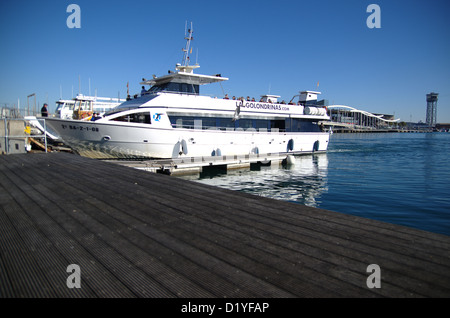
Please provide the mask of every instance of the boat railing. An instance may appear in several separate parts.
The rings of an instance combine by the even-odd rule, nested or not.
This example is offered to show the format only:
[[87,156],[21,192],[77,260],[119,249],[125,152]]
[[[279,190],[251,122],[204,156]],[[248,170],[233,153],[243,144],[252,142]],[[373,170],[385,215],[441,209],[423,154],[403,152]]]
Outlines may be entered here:
[[[133,97],[130,96],[127,100],[137,99],[138,98],[147,95],[156,95],[159,93],[164,93],[181,95],[196,96],[200,96],[200,93],[185,92],[175,91],[164,90],[160,90],[162,91],[148,91],[145,93],[141,94],[137,94],[133,95]],[[202,95],[201,96],[204,96],[208,96],[206,95]]]
[[23,119],[25,115],[26,116],[35,116],[41,113],[39,109],[38,111],[35,107],[27,107],[27,108],[15,106],[10,106],[6,105],[0,108],[0,119],[6,118],[17,119]]
[[[0,154],[12,154],[25,153],[31,150],[31,143],[36,144],[46,152],[48,152],[47,133],[45,120],[43,117],[38,120],[42,121],[43,131],[37,128],[33,130],[33,126],[30,121],[24,118],[9,118],[5,117],[0,119]],[[39,140],[43,140],[43,144],[39,141]],[[39,131],[38,134],[34,132]]]

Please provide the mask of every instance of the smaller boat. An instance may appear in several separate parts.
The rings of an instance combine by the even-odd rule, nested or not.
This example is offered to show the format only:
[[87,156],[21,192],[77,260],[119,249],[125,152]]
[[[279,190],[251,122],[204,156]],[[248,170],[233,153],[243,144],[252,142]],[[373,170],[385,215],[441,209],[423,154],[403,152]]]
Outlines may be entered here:
[[61,99],[56,102],[57,106],[53,117],[64,119],[68,119],[83,120],[89,119],[95,113],[101,115],[117,106],[126,101],[125,99],[115,98],[100,97],[94,96],[88,96],[79,94],[74,98],[69,100]]
[[[125,99],[91,96],[79,94],[74,99],[61,99],[56,102],[56,108],[55,113],[50,117],[73,120],[90,120],[96,112],[100,117],[106,112],[111,110],[125,101]],[[24,118],[31,126],[36,128],[53,140],[59,140],[60,138],[58,133],[47,126],[46,126],[44,121],[45,117],[27,116]]]

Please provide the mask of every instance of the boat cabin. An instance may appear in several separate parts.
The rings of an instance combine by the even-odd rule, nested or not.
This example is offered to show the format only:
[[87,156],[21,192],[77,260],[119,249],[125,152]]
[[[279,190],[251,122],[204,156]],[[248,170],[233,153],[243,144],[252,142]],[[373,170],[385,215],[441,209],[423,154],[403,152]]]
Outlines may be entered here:
[[56,102],[55,117],[65,119],[72,119],[73,117],[73,113],[75,105],[75,101],[73,100],[65,100],[61,99]]
[[199,87],[202,85],[214,83],[228,80],[228,78],[223,77],[219,74],[209,76],[207,75],[197,74],[193,73],[193,69],[200,67],[198,64],[192,66],[177,64],[175,72],[169,70],[169,74],[161,77],[153,76],[153,79],[149,80],[144,80],[139,84],[144,85],[149,85],[151,86],[147,93],[151,93],[165,91],[199,95],[200,93]]
[[313,91],[301,91],[299,97],[299,103],[304,106],[317,106],[317,102],[318,96],[319,94],[320,96],[321,92]]
[[56,102],[57,106],[56,105],[55,116],[63,119],[83,119],[92,115],[93,109],[93,104],[95,99],[93,97],[85,96],[78,94],[77,97],[71,100],[65,100],[61,99]]
[[261,101],[264,102],[273,103],[277,103],[279,97],[280,99],[280,96],[276,95],[269,95],[265,94],[267,95],[261,95]]

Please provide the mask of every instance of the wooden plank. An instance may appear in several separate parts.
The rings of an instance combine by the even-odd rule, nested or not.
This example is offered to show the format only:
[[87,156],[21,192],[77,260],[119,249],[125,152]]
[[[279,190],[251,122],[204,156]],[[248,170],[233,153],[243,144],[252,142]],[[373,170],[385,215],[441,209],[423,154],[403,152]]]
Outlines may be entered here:
[[[395,242],[391,239],[385,240],[386,235],[385,233],[378,235],[381,228],[387,224],[375,222],[371,222],[372,232],[369,236],[366,234],[366,230],[360,230],[357,228],[353,228],[353,231],[357,230],[359,232],[358,236],[353,238],[354,241],[358,242],[358,240],[364,239],[364,234],[366,237],[366,241],[368,238],[373,241],[373,245],[369,245],[356,243],[357,244],[352,243],[352,247],[356,245],[357,249],[352,249],[350,254],[354,254],[354,255],[347,255],[347,257],[355,259],[353,258],[357,257],[359,261],[365,259],[369,260],[366,256],[368,251],[374,256],[378,256],[380,252],[388,253],[386,251],[386,249],[391,249],[391,245]],[[322,234],[329,233],[328,234],[332,239],[335,243],[338,238],[337,246],[331,244],[328,248],[331,253],[336,251],[337,248],[341,250],[345,253],[349,251],[348,246],[345,246],[348,240],[349,228],[344,229],[347,236],[339,238],[340,237],[330,236],[330,231],[333,231],[339,234],[343,232],[334,230],[335,225],[322,229],[322,233],[321,235],[315,235],[318,230],[317,225],[312,224],[303,230],[308,231],[311,225],[316,227],[314,231],[310,231],[312,236],[312,240],[323,240],[323,239]],[[399,265],[394,262],[389,264],[398,267],[398,272],[393,273],[397,280],[401,280],[401,275],[406,274],[402,272],[408,271],[408,266],[412,261],[417,263],[421,258],[416,259],[417,253],[419,252],[415,249],[409,253],[412,258],[401,257],[402,264]],[[403,241],[401,240],[402,254],[409,251],[409,249],[404,249],[411,244],[411,240],[407,240]],[[442,256],[438,251],[433,257],[435,261],[439,262],[442,257],[441,263],[447,261],[449,260]],[[273,209],[273,213],[276,217],[270,221],[271,226],[273,226],[274,222],[278,222],[279,214],[277,209]],[[396,249],[394,249],[394,252],[389,254],[384,255],[384,257],[390,256],[392,261],[396,261],[398,254],[396,254]],[[423,265],[423,270],[422,274],[426,275],[428,277],[433,278],[433,273],[427,273],[426,269],[427,267],[426,261]],[[428,252],[432,246],[427,245],[422,251],[423,256],[426,259],[429,255],[429,253],[424,253],[424,251]],[[429,292],[439,293],[440,289],[435,287],[433,284],[429,288]],[[441,274],[446,274],[448,269],[444,266],[441,267],[437,267]],[[420,286],[420,289],[415,291],[418,293],[423,292],[424,286]],[[434,281],[439,284],[439,276],[435,276]],[[256,220],[255,218],[247,225],[251,226]],[[284,222],[291,224],[292,219],[288,219]],[[281,223],[280,228],[284,230],[283,227],[285,223]],[[385,246],[381,246],[383,239],[385,242]],[[257,198],[259,205],[262,198]],[[242,213],[240,213],[238,218],[242,219]],[[376,235],[376,239],[371,238],[369,237],[375,235]],[[416,233],[421,234],[423,232],[412,231]],[[324,245],[319,248],[323,251]],[[220,194],[216,193],[223,196],[223,191],[222,190]],[[253,210],[259,210],[256,206]],[[402,228],[396,227],[398,230],[402,230]],[[410,229],[403,229],[405,230],[410,232]],[[243,201],[239,201],[240,206]],[[341,256],[343,255],[338,255],[338,260]],[[338,215],[339,219],[343,216]],[[369,263],[366,262],[365,268]],[[317,214],[317,210],[313,211]],[[363,280],[359,279],[359,283]],[[355,252],[360,253],[355,255]],[[176,189],[183,189],[180,187]],[[190,191],[192,196],[192,192],[196,191]],[[209,197],[215,197],[213,196],[206,196]],[[268,202],[272,202],[270,199]],[[414,274],[418,274],[415,271]],[[416,284],[420,285],[419,282]],[[290,207],[292,205],[287,205]],[[237,210],[239,207],[236,207]],[[336,217],[336,214],[333,215]],[[301,240],[304,241],[304,238]],[[252,199],[254,198],[252,195]],[[204,187],[201,188],[204,189]],[[338,245],[341,244],[341,246]]]
[[[57,295],[67,297],[322,297],[448,297],[450,293],[450,237],[353,216],[260,197],[121,166],[68,154],[61,153],[6,156],[0,156],[0,226],[8,235],[0,240],[2,256],[0,267],[2,271],[0,293],[9,297],[53,297]],[[69,262],[79,262],[83,272],[83,288],[76,293],[65,286],[66,273],[60,270]],[[366,286],[368,264],[378,264],[382,271],[382,289],[371,289]],[[34,276],[38,276],[34,285],[30,281]]]
[[[139,200],[144,200],[144,206],[155,205],[159,199],[162,204],[166,204],[166,208],[161,208],[161,212],[167,215],[168,213],[167,207],[168,208],[167,204],[172,204],[171,208],[176,211],[178,203],[173,201],[173,197],[168,196],[165,198],[157,197],[161,195],[160,191],[155,197],[151,192],[145,195]],[[327,295],[325,293],[326,287],[325,289],[321,286],[311,285],[310,287],[308,282],[304,281],[302,285],[297,283],[293,284],[292,288],[298,289],[298,293],[308,294],[307,290],[315,288],[316,289],[316,293],[320,291],[323,295]],[[199,224],[192,223],[190,229],[185,227],[191,223],[187,223],[188,219],[185,217],[182,223],[185,226],[182,228],[177,228],[173,234],[174,236],[178,232],[186,232],[187,230],[192,231],[192,229],[197,228]],[[105,173],[103,178],[108,188],[108,192],[113,191],[117,188],[117,183],[114,183],[115,178],[109,182],[107,179],[111,177]],[[190,208],[190,213],[198,213],[199,205],[193,201]],[[130,197],[123,197],[124,201],[131,202],[135,201],[136,193],[133,192]],[[133,205],[128,207],[133,210],[133,214],[140,210],[137,205]],[[175,228],[177,224],[174,221],[170,221],[168,229]],[[230,258],[238,259],[241,255],[232,252]],[[268,273],[274,272],[272,267],[267,266],[266,271]],[[300,277],[308,277],[313,273],[309,272],[308,274],[301,273]],[[208,241],[203,241],[200,245],[204,248],[208,245]],[[261,289],[259,285],[254,292],[258,291],[256,290],[263,291],[267,289]],[[130,184],[136,186],[134,180],[129,180]],[[286,277],[282,280],[286,282],[289,281],[290,277]],[[283,273],[278,272],[277,279],[281,279],[280,277]],[[212,245],[213,250],[218,248],[221,246]],[[263,264],[256,262],[253,266],[260,266]],[[243,261],[247,261],[247,266],[249,266],[249,260],[244,258]],[[233,240],[234,234],[230,234],[230,239]],[[90,176],[96,178],[100,176],[98,176],[94,173],[95,174]],[[167,176],[162,176],[165,180],[169,180]],[[211,227],[208,225],[206,225],[201,228],[206,228]],[[143,211],[144,215],[148,215],[147,211]],[[215,234],[213,233],[206,234],[206,238],[207,236]],[[184,238],[179,239],[184,242],[185,238]],[[230,244],[230,240],[228,240],[226,244]],[[339,290],[341,290],[343,286],[339,286]],[[159,182],[153,185],[158,186]],[[114,184],[114,185],[108,187],[109,184]],[[238,264],[239,267],[242,267],[242,264]],[[344,291],[348,292],[349,287]],[[332,296],[332,293],[329,293],[328,296]],[[125,206],[121,209],[126,209],[127,207]],[[247,251],[244,251],[244,254],[247,254]],[[131,171],[124,170],[128,173]],[[219,254],[223,255],[224,251]],[[336,286],[335,293],[338,289]],[[187,205],[183,208],[186,209]],[[83,187],[85,185],[79,185]],[[173,189],[169,191],[173,192]],[[207,218],[210,219],[209,215]],[[310,290],[309,294],[311,294]],[[123,180],[122,178],[119,179]],[[78,182],[75,183],[79,184]]]
[[28,137],[30,141],[40,148],[41,150],[50,152],[52,150],[48,147],[47,146],[47,151],[45,145],[40,142],[37,140],[31,137]]
[[[122,189],[117,183],[107,181],[104,185],[99,192],[95,186],[88,196],[88,200],[92,203],[96,204],[96,206],[109,211],[109,213],[115,212],[114,218],[121,218],[121,221],[126,224],[127,240],[134,235],[127,229],[131,228],[137,228],[142,224],[146,225],[150,223],[155,226],[155,219],[146,219],[134,221],[130,219],[130,215],[123,216],[117,215],[117,207],[124,211],[132,211],[133,214],[140,213],[143,217],[153,216],[147,208],[149,206],[155,206],[153,199],[149,201],[146,197],[144,205],[136,203],[135,194],[132,194],[130,198],[118,193],[112,196],[104,197],[102,202],[100,199],[106,188],[106,193],[113,193]],[[92,188],[91,178],[78,178],[73,182],[74,186],[58,184],[52,189],[48,189],[52,192],[61,192],[60,189],[70,187],[71,191],[60,195],[67,202],[69,209],[72,205],[77,207],[77,212],[80,205],[80,197],[83,197],[83,192],[79,189],[88,189]],[[195,272],[200,272],[196,280],[197,285],[204,277],[208,277],[207,287],[211,288],[213,282],[221,291],[215,291],[217,296],[225,290],[226,285],[230,290],[224,295],[231,295],[237,286],[218,277],[211,280],[212,277],[217,276],[214,272],[208,272],[204,273],[203,270],[199,269],[191,265],[184,270],[184,275],[192,277]],[[165,226],[170,225],[171,227],[173,223],[180,220],[179,218],[170,218],[166,207],[161,207],[160,210],[156,210],[157,218],[161,219],[161,215],[164,216],[163,220],[157,222]],[[157,233],[153,228],[146,228],[145,230],[151,229],[153,233],[146,233],[146,235],[152,234],[152,238],[157,237],[161,244],[168,245],[174,239],[162,233]],[[177,271],[182,271],[181,265],[185,266],[186,260],[179,259],[172,262]],[[190,247],[182,242],[178,242],[175,247],[179,250],[180,253],[184,253]],[[73,172],[69,169],[63,169],[59,174],[60,177],[66,174],[69,179]],[[267,286],[258,286],[250,295],[258,292],[265,291]],[[182,290],[180,284],[175,286],[179,294]],[[120,195],[120,201],[111,201],[113,197],[118,198]],[[245,292],[244,289],[239,290],[242,296]],[[284,292],[279,295],[285,296],[290,295]],[[191,257],[194,262],[199,256]],[[223,266],[218,268],[224,270],[228,266]],[[192,295],[194,289],[190,287],[190,294]],[[156,252],[167,254],[165,250]],[[204,255],[200,259],[206,259],[209,257]],[[116,208],[111,209],[110,204],[113,204]],[[211,296],[211,294],[203,294],[200,296]],[[152,242],[150,248],[158,242]],[[89,175],[96,180],[96,175]],[[171,282],[175,279],[167,280],[165,282]],[[171,258],[175,258],[173,251]],[[104,219],[103,222],[108,222],[108,219]],[[134,223],[130,226],[130,220]],[[215,259],[211,263],[216,264]],[[81,188],[76,190],[75,186]],[[180,213],[175,210],[173,213]],[[236,271],[235,268],[230,270]],[[183,285],[187,285],[186,281]],[[109,204],[104,201],[109,201]]]
[[[134,295],[118,284],[114,276],[107,275],[105,269],[99,267],[86,249],[81,245],[76,242],[78,238],[74,237],[73,231],[77,226],[71,223],[70,228],[63,229],[58,222],[50,214],[59,212],[54,206],[52,202],[48,202],[42,208],[34,201],[27,196],[36,194],[32,189],[24,184],[26,180],[21,181],[12,174],[4,171],[3,177],[0,180],[3,184],[5,191],[8,191],[13,199],[8,202],[8,205],[15,202],[21,207],[16,211],[21,211],[23,216],[30,218],[35,225],[52,244],[49,248],[57,251],[63,255],[64,261],[57,263],[54,259],[50,258],[50,264],[44,261],[36,262],[28,268],[22,268],[22,272],[37,278],[41,277],[40,271],[46,266],[51,267],[59,273],[57,283],[52,284],[54,290],[66,291],[72,291],[71,297],[77,297],[78,289],[68,289],[66,284],[67,278],[69,275],[66,271],[68,265],[73,264],[79,264],[83,269],[83,282],[90,282],[83,285],[82,291],[88,293],[89,296],[120,296],[125,297]],[[18,259],[34,254],[32,245],[26,245],[16,251],[21,255]],[[5,179],[11,181],[6,188],[4,183]],[[92,288],[94,293],[87,292]],[[64,293],[57,296],[65,297]],[[17,187],[15,182],[22,187]],[[31,278],[27,281],[34,282]],[[63,213],[59,218],[64,217]]]

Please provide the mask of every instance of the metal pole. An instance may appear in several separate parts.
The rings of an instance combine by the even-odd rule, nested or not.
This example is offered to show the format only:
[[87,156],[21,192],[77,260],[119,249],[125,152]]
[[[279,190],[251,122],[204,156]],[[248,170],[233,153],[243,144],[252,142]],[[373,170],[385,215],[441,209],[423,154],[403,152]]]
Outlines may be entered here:
[[44,118],[44,136],[45,146],[45,150],[46,154],[48,152],[47,149],[47,140],[46,125],[46,121]]
[[9,152],[8,138],[7,121],[6,116],[4,119],[5,135],[5,144],[6,154],[10,153]]
[[34,93],[27,96],[27,98],[28,111],[27,115],[30,116],[30,103],[29,99],[34,96],[34,101],[33,114],[31,115],[35,115],[36,113],[36,94]]

